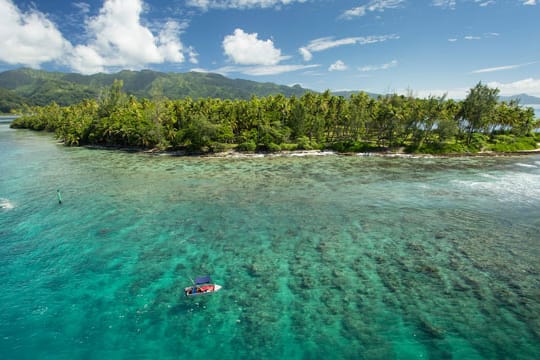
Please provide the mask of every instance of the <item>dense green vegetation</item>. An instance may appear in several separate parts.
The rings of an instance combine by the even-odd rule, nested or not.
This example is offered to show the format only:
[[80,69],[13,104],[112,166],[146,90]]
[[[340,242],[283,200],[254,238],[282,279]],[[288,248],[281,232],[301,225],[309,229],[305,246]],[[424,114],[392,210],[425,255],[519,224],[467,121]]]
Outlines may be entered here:
[[8,90],[0,88],[0,114],[8,114],[14,112],[23,107],[25,103],[25,99]]
[[114,74],[106,74],[84,75],[71,73],[51,72],[29,69],[18,69],[0,73],[0,112],[6,113],[19,111],[24,105],[33,106],[41,106],[48,105],[53,101],[62,106],[77,104],[86,99],[94,99],[98,97],[102,88],[111,86],[115,80],[121,80],[124,84],[123,89],[127,94],[142,98],[154,99],[164,97],[171,99],[191,98],[196,99],[204,98],[239,99],[249,100],[252,95],[262,97],[280,93],[286,96],[300,96],[309,91],[297,85],[291,87],[267,83],[263,83],[239,79],[233,80],[217,74],[205,73],[165,73],[148,70],[138,71],[124,71]]
[[364,93],[353,94],[349,99],[333,95],[328,91],[322,94],[307,93],[300,97],[270,96],[261,98],[253,96],[249,101],[210,98],[194,100],[190,98],[179,100],[157,99],[152,101],[127,95],[122,91],[123,81],[115,81],[113,85],[101,93],[97,100],[86,100],[74,105],[63,107],[53,103],[44,107],[27,108],[24,116],[13,122],[13,127],[53,131],[68,145],[95,145],[169,149],[187,149],[191,151],[219,151],[235,148],[241,151],[271,151],[305,149],[332,149],[343,152],[352,151],[356,152],[403,148],[410,152],[445,153],[477,152],[482,150],[511,151],[536,149],[538,139],[532,131],[539,126],[532,108],[522,108],[515,102],[498,102],[498,91],[480,83],[475,86],[464,101],[458,102],[436,97],[425,99],[396,95],[373,98]]

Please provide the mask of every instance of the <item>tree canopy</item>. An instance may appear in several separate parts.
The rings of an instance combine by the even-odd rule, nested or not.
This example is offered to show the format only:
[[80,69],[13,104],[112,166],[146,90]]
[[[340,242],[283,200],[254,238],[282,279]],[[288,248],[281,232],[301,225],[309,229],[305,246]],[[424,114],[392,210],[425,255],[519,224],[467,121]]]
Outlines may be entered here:
[[469,93],[465,100],[459,101],[434,96],[424,99],[394,94],[374,99],[365,93],[352,94],[349,99],[333,95],[328,91],[321,94],[309,92],[299,97],[278,95],[239,100],[213,98],[170,100],[163,97],[152,100],[136,98],[123,92],[123,81],[117,79],[112,86],[101,91],[96,100],[85,100],[74,105],[62,107],[54,103],[41,107],[30,107],[25,110],[25,115],[13,122],[11,126],[53,131],[68,145],[96,145],[167,149],[186,149],[192,151],[220,151],[233,148],[243,151],[270,151],[304,149],[329,149],[354,152],[403,147],[412,152],[475,152],[481,150],[510,151],[524,149],[535,149],[538,141],[533,130],[540,126],[531,108],[521,108],[517,102],[497,102],[498,91],[479,83]]

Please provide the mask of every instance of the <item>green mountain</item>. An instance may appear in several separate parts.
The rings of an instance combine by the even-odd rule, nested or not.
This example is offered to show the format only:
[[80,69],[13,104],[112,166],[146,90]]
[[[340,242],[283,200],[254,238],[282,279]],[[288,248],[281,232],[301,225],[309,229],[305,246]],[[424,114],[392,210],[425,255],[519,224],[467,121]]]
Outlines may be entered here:
[[19,108],[26,102],[24,98],[16,94],[12,91],[0,88],[0,114],[7,114]]
[[231,79],[218,74],[193,72],[185,73],[165,73],[148,70],[136,71],[123,71],[113,74],[106,74],[84,75],[72,73],[50,72],[24,68],[0,73],[0,93],[1,105],[0,112],[7,112],[20,106],[24,103],[31,105],[46,105],[53,101],[61,105],[68,105],[79,102],[86,98],[96,98],[103,88],[111,86],[115,79],[122,80],[124,85],[124,92],[142,98],[166,97],[170,99],[178,99],[188,97],[195,98],[250,99],[253,95],[260,97],[278,94],[282,94],[288,97],[293,96],[300,96],[309,91],[297,85],[291,87],[272,83],[266,83],[237,79]]
[[[253,96],[263,97],[269,95],[282,94],[288,97],[295,96],[299,97],[312,90],[303,88],[299,85],[289,86],[238,79],[231,79],[218,74],[193,72],[183,73],[166,73],[148,70],[136,71],[125,70],[114,74],[106,74],[84,75],[73,73],[50,72],[25,68],[0,72],[0,113],[10,113],[26,105],[47,105],[53,101],[62,106],[73,104],[88,98],[97,98],[103,89],[112,85],[115,79],[122,80],[124,85],[124,91],[139,98],[149,98],[166,97],[170,99],[193,98],[249,99]],[[540,104],[540,98],[523,94],[507,97],[500,97],[504,101],[519,99],[521,104]],[[331,94],[348,98],[352,94],[360,91],[338,91]],[[379,94],[368,93],[372,98],[377,98]]]

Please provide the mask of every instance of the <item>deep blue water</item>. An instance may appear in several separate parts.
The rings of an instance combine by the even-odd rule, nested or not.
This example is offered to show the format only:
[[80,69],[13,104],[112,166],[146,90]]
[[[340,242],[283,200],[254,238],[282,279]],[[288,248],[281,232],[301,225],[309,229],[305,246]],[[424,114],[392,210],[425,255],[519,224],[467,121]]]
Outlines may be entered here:
[[[124,359],[128,358],[313,359],[537,359],[540,352],[540,156],[485,158],[456,158],[294,157],[239,159],[186,158],[62,147],[50,135],[0,126],[0,304],[0,355],[6,359]],[[224,290],[198,300],[185,298],[181,288],[190,284],[190,278],[209,273]],[[63,205],[57,203],[56,190],[61,189]]]

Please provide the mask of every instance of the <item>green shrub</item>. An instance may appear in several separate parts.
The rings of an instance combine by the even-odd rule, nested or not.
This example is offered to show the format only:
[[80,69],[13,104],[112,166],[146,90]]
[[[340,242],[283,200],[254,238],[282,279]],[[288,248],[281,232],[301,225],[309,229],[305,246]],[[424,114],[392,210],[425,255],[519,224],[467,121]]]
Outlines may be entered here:
[[489,150],[497,152],[510,152],[528,150],[533,150],[537,148],[537,142],[535,138],[531,136],[519,137],[512,136],[506,135],[498,135],[493,138],[492,142],[489,146]]
[[236,147],[236,150],[246,152],[253,152],[256,150],[257,146],[255,142],[253,141],[247,141],[240,144]]
[[336,142],[329,145],[328,148],[335,151],[340,152],[344,152],[348,151],[345,149],[349,147],[348,146],[347,142],[339,141],[341,142]]
[[370,143],[357,141],[340,141],[328,145],[329,149],[339,152],[369,152],[380,151],[381,148],[371,145]]
[[298,144],[288,143],[282,143],[280,146],[282,151],[294,151],[298,149]]
[[222,143],[218,142],[213,142],[209,145],[209,149],[210,151],[215,153],[224,152],[228,150],[227,144]]
[[356,141],[358,142],[354,142],[350,148],[350,151],[355,152],[372,152],[384,150],[380,147],[375,146],[370,143],[366,142],[360,142]]
[[297,139],[298,150],[311,150],[318,149],[319,147],[319,145],[314,141],[310,141],[308,137],[306,136],[302,136]]
[[489,138],[487,135],[479,133],[473,133],[472,136],[470,144],[468,148],[470,152],[477,152],[481,151],[487,147],[488,147],[488,142]]
[[277,144],[273,143],[271,143],[267,145],[267,150],[270,152],[277,152],[281,151],[281,146]]
[[413,151],[417,153],[432,154],[461,154],[470,152],[468,147],[461,143],[427,143]]

